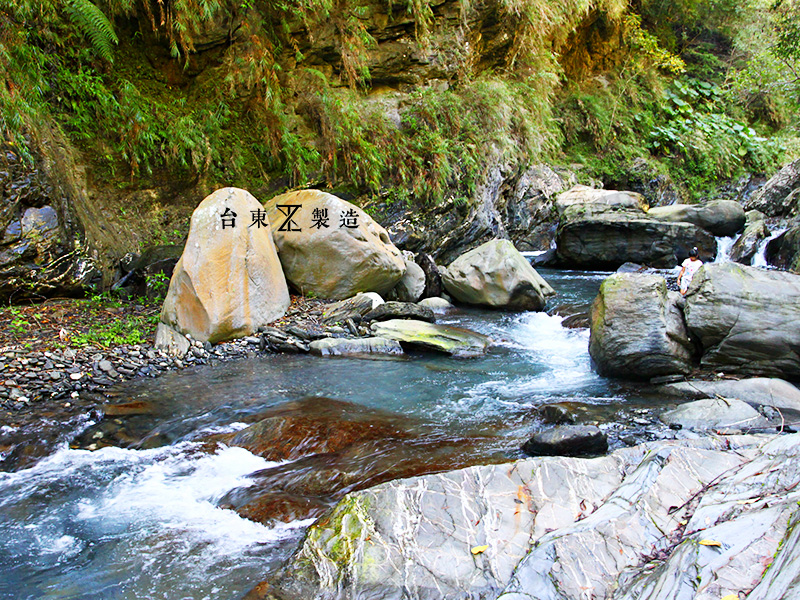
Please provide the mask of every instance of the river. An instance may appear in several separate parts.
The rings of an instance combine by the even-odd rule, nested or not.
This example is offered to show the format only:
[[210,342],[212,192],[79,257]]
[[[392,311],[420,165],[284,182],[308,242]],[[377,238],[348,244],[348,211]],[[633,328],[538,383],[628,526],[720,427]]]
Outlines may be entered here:
[[[275,465],[241,448],[225,447],[213,453],[201,451],[200,441],[210,433],[241,429],[248,417],[287,401],[308,397],[329,397],[404,415],[418,423],[423,435],[461,437],[482,434],[497,440],[472,461],[518,458],[520,441],[542,425],[533,409],[545,403],[570,402],[587,409],[587,420],[617,422],[621,411],[648,406],[640,388],[607,380],[593,373],[588,354],[588,330],[563,328],[560,315],[462,310],[439,319],[441,323],[461,325],[490,335],[497,343],[484,358],[460,359],[421,353],[394,360],[326,359],[304,355],[270,355],[170,373],[155,380],[132,380],[111,391],[116,401],[145,400],[154,406],[153,413],[128,422],[139,438],[158,440],[158,447],[137,450],[111,447],[93,451],[63,447],[31,468],[0,476],[0,598],[63,599],[103,598],[107,600],[146,598],[237,599],[275,570],[294,548],[312,519],[270,526],[249,521],[217,505],[229,490],[250,484],[248,475]],[[539,270],[558,292],[559,312],[586,310],[606,273]]]

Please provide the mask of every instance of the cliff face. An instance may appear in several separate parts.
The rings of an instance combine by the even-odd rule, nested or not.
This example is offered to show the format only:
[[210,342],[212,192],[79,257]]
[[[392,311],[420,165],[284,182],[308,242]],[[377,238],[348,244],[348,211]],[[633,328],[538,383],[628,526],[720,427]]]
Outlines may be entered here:
[[[557,144],[547,100],[564,74],[584,78],[614,63],[614,50],[621,43],[620,22],[623,6],[606,3],[555,8],[534,2],[516,4],[495,0],[472,3],[452,0],[390,5],[376,0],[353,6],[340,2],[321,18],[300,12],[278,14],[257,3],[248,9],[231,5],[207,19],[195,19],[182,42],[183,58],[174,59],[175,39],[164,27],[152,27],[143,9],[115,19],[121,41],[112,67],[93,84],[92,97],[76,95],[69,110],[52,97],[49,119],[28,118],[25,138],[34,164],[23,162],[20,147],[7,143],[2,174],[0,264],[0,296],[17,298],[79,293],[90,284],[101,287],[119,277],[119,258],[156,242],[181,242],[187,220],[198,199],[218,186],[234,184],[250,188],[262,201],[287,185],[331,186],[346,197],[389,198],[399,192],[411,209],[384,213],[411,248],[431,250],[443,222],[461,229],[456,241],[444,241],[445,256],[496,235],[535,239],[531,247],[547,246],[547,235],[529,232],[549,211],[533,204],[564,187],[560,176],[548,171],[531,186],[524,161]],[[216,101],[230,112],[215,139],[210,133],[183,147],[168,138],[181,136],[168,127],[191,117],[202,123],[205,108]],[[119,104],[120,119],[100,127],[108,116],[96,108],[84,131],[74,124],[87,104],[100,101],[100,80],[107,86],[112,110]],[[444,221],[429,214],[414,234],[402,233],[404,225],[432,198],[439,203],[438,213],[453,213]],[[148,131],[147,98],[154,112],[176,109],[157,127]],[[50,81],[65,94],[74,93],[72,79]],[[129,111],[124,103],[134,86],[141,102]],[[143,147],[149,136],[157,138],[153,148]],[[73,62],[64,69],[84,68]],[[526,87],[510,87],[523,79]]]

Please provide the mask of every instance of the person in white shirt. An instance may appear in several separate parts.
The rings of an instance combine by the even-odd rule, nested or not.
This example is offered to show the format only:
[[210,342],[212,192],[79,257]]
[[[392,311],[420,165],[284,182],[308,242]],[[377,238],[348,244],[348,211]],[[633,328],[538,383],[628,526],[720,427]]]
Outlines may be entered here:
[[693,277],[697,271],[704,263],[698,258],[699,253],[697,248],[695,247],[691,249],[688,258],[684,260],[681,266],[682,267],[677,279],[681,294],[686,295],[688,288]]

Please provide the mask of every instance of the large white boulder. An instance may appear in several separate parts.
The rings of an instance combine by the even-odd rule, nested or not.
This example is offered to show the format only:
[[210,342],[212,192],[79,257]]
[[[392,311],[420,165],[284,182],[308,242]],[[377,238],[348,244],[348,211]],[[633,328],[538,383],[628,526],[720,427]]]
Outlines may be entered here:
[[290,284],[304,295],[313,295],[320,298],[339,299],[349,298],[359,292],[376,292],[384,296],[394,287],[405,273],[406,267],[402,254],[392,243],[386,230],[358,207],[331,194],[316,190],[303,190],[279,195],[265,204],[285,275]]
[[167,327],[160,327],[156,345],[168,348],[174,346],[174,332],[189,334],[196,340],[216,342],[252,334],[260,327],[282,316],[290,304],[288,289],[272,238],[268,221],[253,225],[253,216],[264,208],[248,191],[236,188],[224,188],[214,192],[202,201],[192,215],[189,233],[183,253],[174,270],[161,315],[161,323]]

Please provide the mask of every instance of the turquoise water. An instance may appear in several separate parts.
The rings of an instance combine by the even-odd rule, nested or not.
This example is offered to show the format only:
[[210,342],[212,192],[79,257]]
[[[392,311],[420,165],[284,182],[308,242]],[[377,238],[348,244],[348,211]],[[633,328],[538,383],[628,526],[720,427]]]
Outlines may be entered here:
[[[199,451],[199,440],[210,432],[239,430],[247,418],[285,401],[311,396],[324,396],[410,416],[427,435],[468,436],[480,432],[498,437],[497,451],[514,458],[519,444],[538,424],[532,409],[546,402],[569,401],[608,408],[609,419],[618,407],[639,400],[637,392],[593,373],[587,351],[588,330],[562,328],[562,318],[544,313],[516,313],[464,310],[442,317],[439,322],[456,324],[488,334],[497,343],[484,358],[456,359],[421,353],[394,360],[328,359],[297,355],[265,356],[171,373],[154,380],[133,380],[113,390],[114,402],[145,400],[154,405],[154,414],[128,419],[127,425],[135,436],[159,438],[167,445],[149,450],[107,448],[93,452],[63,448],[32,468],[0,476],[0,598],[103,599],[153,598],[238,599],[271,572],[292,550],[310,520],[270,527],[245,520],[232,511],[219,508],[216,503],[231,489],[248,485],[248,475],[274,465],[240,448],[224,448],[211,455]],[[540,271],[559,293],[556,303],[586,309],[606,273]]]

